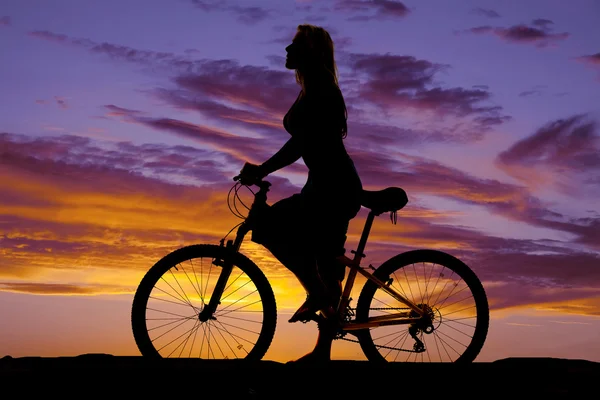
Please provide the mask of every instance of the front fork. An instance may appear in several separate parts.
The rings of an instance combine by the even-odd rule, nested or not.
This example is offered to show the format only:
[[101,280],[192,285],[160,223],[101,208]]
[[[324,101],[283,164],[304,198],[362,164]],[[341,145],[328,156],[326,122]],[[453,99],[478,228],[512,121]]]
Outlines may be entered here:
[[[232,257],[227,257],[223,258],[217,258],[213,260],[212,264],[222,268],[220,274],[209,302],[199,314],[199,319],[201,322],[205,322],[210,319],[215,319],[214,314],[218,306],[232,271],[233,265],[231,261]],[[225,245],[223,240],[221,240],[220,247],[225,248],[226,254],[233,254],[238,251],[245,235],[248,231],[244,222],[238,230],[235,242],[229,239]]]
[[[255,198],[246,220],[240,225],[237,231],[235,241],[229,239],[225,245],[223,238],[219,246],[225,248],[225,253],[233,255],[238,252],[246,234],[251,230],[255,220],[260,218],[258,215],[266,204],[267,197],[267,193],[271,184],[265,180],[257,184],[261,189],[255,194]],[[232,257],[227,257],[213,260],[214,265],[221,267],[221,271],[213,293],[209,302],[199,314],[199,318],[201,322],[205,322],[209,319],[215,319],[214,314],[219,304],[232,270],[233,266],[231,262]]]

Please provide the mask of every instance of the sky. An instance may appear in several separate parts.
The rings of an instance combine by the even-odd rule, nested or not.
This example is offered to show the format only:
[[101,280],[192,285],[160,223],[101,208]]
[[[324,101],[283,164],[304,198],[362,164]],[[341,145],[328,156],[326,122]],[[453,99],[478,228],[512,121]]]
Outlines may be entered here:
[[[292,71],[285,69],[285,50],[300,23],[324,26],[334,41],[340,86],[348,109],[348,136],[344,141],[367,190],[402,187],[410,199],[393,226],[386,215],[376,218],[364,259],[375,266],[403,251],[424,247],[445,251],[464,260],[480,277],[489,298],[491,317],[488,339],[477,361],[492,361],[509,357],[554,357],[600,361],[600,208],[597,203],[600,187],[600,3],[594,0],[467,0],[463,1],[321,0],[111,0],[88,2],[73,0],[3,0],[0,9],[0,235],[0,356],[64,356],[91,353],[139,355],[131,334],[130,311],[134,291],[146,271],[165,254],[186,244],[217,243],[239,220],[227,208],[227,194],[244,162],[263,162],[288,140],[281,119],[300,91]],[[310,351],[317,334],[315,324],[287,324],[288,317],[304,299],[304,292],[292,275],[265,250],[247,240],[241,251],[260,265],[273,284],[280,317],[274,341],[264,359],[286,361]],[[300,162],[271,175],[270,203],[301,189],[307,168]],[[333,358],[364,360],[358,345],[334,342]],[[355,249],[367,214],[364,208],[350,225],[346,250]]]

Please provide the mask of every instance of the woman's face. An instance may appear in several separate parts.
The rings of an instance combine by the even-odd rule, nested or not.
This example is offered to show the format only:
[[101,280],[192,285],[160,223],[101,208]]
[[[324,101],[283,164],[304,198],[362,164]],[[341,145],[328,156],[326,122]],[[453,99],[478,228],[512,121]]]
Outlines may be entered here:
[[286,47],[286,62],[285,67],[289,69],[299,69],[305,57],[306,51],[306,45],[305,40],[303,36],[297,33],[292,41],[292,43]]

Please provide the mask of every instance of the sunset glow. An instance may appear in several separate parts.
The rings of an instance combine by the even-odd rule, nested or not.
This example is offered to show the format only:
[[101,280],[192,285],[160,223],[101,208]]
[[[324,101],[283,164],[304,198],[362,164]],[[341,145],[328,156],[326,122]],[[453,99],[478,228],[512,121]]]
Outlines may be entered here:
[[[478,361],[530,356],[576,358],[600,361],[600,146],[600,3],[585,1],[464,1],[272,0],[44,1],[7,0],[0,9],[0,141],[0,356],[54,356],[100,353],[140,355],[131,333],[130,311],[134,292],[146,271],[166,254],[183,246],[201,243],[218,244],[241,220],[231,212],[226,199],[235,177],[245,162],[263,163],[289,138],[281,120],[299,92],[293,71],[285,69],[285,50],[300,23],[325,26],[335,42],[339,80],[349,113],[346,146],[368,191],[401,186],[410,198],[394,226],[387,213],[375,218],[363,264],[377,266],[398,253],[419,248],[441,249],[461,259],[479,276],[487,293],[491,312],[490,333]],[[306,296],[298,281],[269,252],[247,238],[241,251],[259,266],[273,286],[279,314],[275,339],[264,359],[286,361],[310,351],[317,336],[316,325],[286,322]],[[270,176],[269,203],[299,191],[306,178],[306,167],[300,162]],[[357,343],[335,341],[332,356],[338,359],[365,359]],[[350,224],[346,252],[356,249],[368,211],[363,208]],[[352,296],[355,305],[365,279],[358,277]],[[239,193],[246,206],[252,201],[252,192]]]

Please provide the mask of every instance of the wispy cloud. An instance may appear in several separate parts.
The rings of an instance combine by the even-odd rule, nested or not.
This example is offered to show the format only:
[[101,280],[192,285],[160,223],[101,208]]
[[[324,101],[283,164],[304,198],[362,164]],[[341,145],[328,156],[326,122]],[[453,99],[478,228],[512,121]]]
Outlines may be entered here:
[[113,117],[126,116],[130,116],[144,114],[142,111],[129,109],[110,104],[109,105],[105,105],[104,107],[107,111],[107,116]]
[[33,294],[48,295],[86,295],[109,294],[121,294],[125,293],[132,294],[135,290],[135,286],[119,286],[97,285],[90,285],[55,283],[29,282],[0,282],[0,291],[5,291],[9,292]]
[[597,54],[585,55],[577,58],[579,60],[586,63],[597,66],[600,66],[600,53],[595,53]]
[[356,21],[367,21],[377,19],[400,18],[406,17],[411,11],[403,2],[395,0],[336,0],[334,6],[334,10],[346,12],[352,15],[347,20]]
[[44,99],[36,99],[35,102],[37,104],[44,105],[50,103],[48,102],[52,102],[62,109],[68,109],[69,105],[66,98],[61,96],[53,96],[52,100],[49,101]]
[[267,19],[273,15],[274,11],[258,6],[248,6],[246,5],[242,6],[237,3],[232,3],[231,1],[223,0],[210,1],[202,0],[191,0],[191,3],[201,10],[208,13],[217,11],[222,12],[228,12],[233,14],[237,19],[240,22],[251,25],[258,23]]
[[5,26],[10,26],[12,23],[11,17],[7,16],[4,16],[0,17],[0,27]]
[[[519,141],[506,150],[499,154],[496,162],[499,167],[511,175],[527,183],[533,187],[540,185],[557,185],[560,190],[569,195],[578,196],[577,187],[585,189],[586,179],[591,179],[600,173],[600,139],[597,122],[584,115],[576,115],[569,118],[552,121],[539,129],[531,135]],[[592,185],[598,185],[591,180]]]
[[488,103],[492,93],[482,88],[443,87],[436,84],[434,78],[437,73],[449,69],[448,65],[439,64],[409,56],[400,56],[388,54],[349,54],[344,58],[352,72],[357,79],[363,78],[364,82],[357,91],[356,97],[389,112],[395,109],[403,109],[407,108],[434,113],[439,117],[450,116],[462,118],[468,117],[479,126],[476,135],[480,136],[486,129],[501,124],[511,117],[501,114],[502,107]]
[[[597,53],[593,54],[585,55],[578,57],[574,58],[576,60],[583,63],[592,68],[598,71],[600,71],[600,53]],[[599,83],[600,81],[600,75],[599,73],[597,80]]]
[[69,36],[48,31],[30,31],[29,36],[39,39],[66,45],[71,45],[84,48],[93,53],[107,56],[114,60],[131,62],[147,66],[152,65],[153,67],[193,69],[196,63],[189,54],[181,55],[169,52],[161,52],[146,50],[142,50],[120,45],[105,42],[101,43],[84,38],[74,38]]
[[566,39],[571,35],[567,32],[555,33],[552,30],[553,21],[545,19],[535,19],[529,25],[525,24],[519,24],[508,27],[495,27],[487,25],[475,27],[456,33],[488,34],[492,34],[510,43],[527,44],[532,44],[537,47],[548,47]]
[[563,324],[582,325],[592,325],[592,324],[588,322],[570,321],[556,321],[552,320],[554,321],[547,321],[551,323]]
[[65,109],[69,108],[69,107],[65,98],[60,96],[54,96],[54,99],[56,103],[60,108]]
[[531,88],[523,91],[518,94],[519,97],[525,97],[538,96],[542,95],[544,89],[548,88],[547,87],[546,85],[536,85]]
[[471,13],[489,18],[500,18],[500,14],[496,11],[491,9],[482,8],[478,7],[471,10]]

